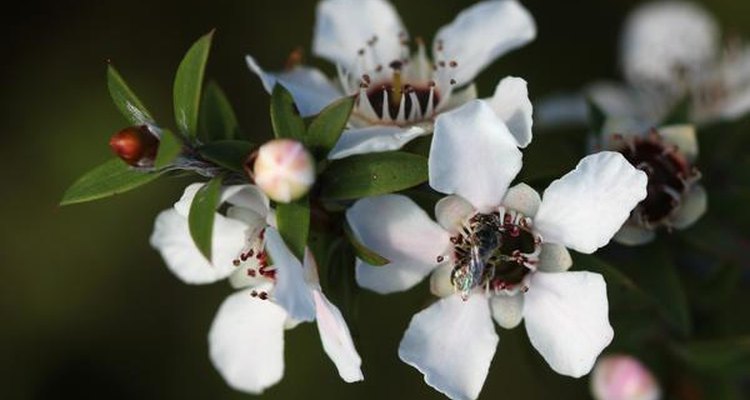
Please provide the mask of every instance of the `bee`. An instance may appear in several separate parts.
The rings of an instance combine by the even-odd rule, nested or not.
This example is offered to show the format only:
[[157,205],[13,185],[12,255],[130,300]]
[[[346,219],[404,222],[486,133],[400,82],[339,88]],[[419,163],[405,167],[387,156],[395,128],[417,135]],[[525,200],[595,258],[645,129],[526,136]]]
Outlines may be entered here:
[[491,279],[494,272],[494,267],[490,264],[490,260],[496,253],[502,245],[502,233],[495,224],[488,223],[482,220],[477,220],[472,233],[468,238],[468,257],[463,257],[453,270],[451,275],[451,279],[454,286],[461,294],[462,298],[467,299],[472,289]]

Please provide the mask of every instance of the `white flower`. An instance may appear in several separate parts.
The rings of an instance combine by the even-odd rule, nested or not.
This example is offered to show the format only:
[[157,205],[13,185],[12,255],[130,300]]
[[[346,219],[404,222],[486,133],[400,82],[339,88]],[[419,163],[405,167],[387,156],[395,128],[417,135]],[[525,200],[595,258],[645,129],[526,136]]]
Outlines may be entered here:
[[637,8],[628,16],[622,31],[620,54],[622,66],[626,79],[631,83],[648,85],[659,84],[672,88],[680,85],[682,76],[695,74],[709,67],[719,56],[720,29],[715,19],[699,6],[691,2],[671,1],[658,1],[645,4]]
[[[644,130],[660,124],[687,95],[690,101],[690,122],[701,124],[738,119],[750,111],[750,47],[737,42],[722,47],[720,40],[721,33],[718,24],[710,14],[695,3],[671,0],[648,3],[635,9],[627,19],[623,28],[620,50],[620,61],[626,83],[598,82],[585,88],[586,96],[590,98],[621,126],[625,124],[632,130]],[[557,95],[544,100],[538,104],[537,122],[543,125],[585,123],[587,119],[584,96],[563,96]]]
[[306,194],[315,181],[315,163],[313,157],[300,142],[289,139],[274,139],[260,146],[252,167],[252,176],[255,183],[264,193],[277,202],[287,203],[300,198]]
[[623,134],[603,135],[599,143],[603,148],[620,152],[632,165],[646,173],[648,177],[648,195],[632,212],[630,217],[614,238],[617,242],[627,245],[639,245],[652,241],[656,236],[656,231],[661,228],[682,230],[696,223],[708,208],[707,192],[699,183],[701,175],[694,165],[698,155],[698,146],[695,128],[691,125],[673,125],[641,132],[627,131]]
[[[455,20],[438,31],[432,47],[432,61],[428,56],[423,42],[417,38],[417,52],[410,54],[408,34],[393,6],[387,0],[323,0],[318,4],[313,44],[313,53],[336,64],[338,68],[337,84],[333,84],[317,69],[297,65],[282,73],[265,73],[251,56],[246,59],[251,70],[259,75],[266,90],[270,92],[277,81],[281,83],[292,93],[302,116],[317,114],[325,105],[342,96],[357,95],[358,99],[349,122],[350,129],[346,130],[328,157],[334,159],[364,153],[395,150],[416,137],[432,133],[434,116],[476,98],[476,90],[471,83],[478,73],[500,56],[533,40],[536,34],[535,24],[529,12],[515,0],[493,0],[480,2],[460,13]],[[527,97],[525,81],[518,79],[508,79],[500,83],[491,102],[524,147],[531,138],[531,105]],[[509,104],[518,105],[508,109]]]
[[[187,187],[182,197],[172,209],[165,210],[157,218],[150,242],[161,254],[170,270],[186,283],[197,284],[214,282],[226,278],[238,291],[227,297],[219,309],[209,332],[210,358],[227,383],[235,389],[251,393],[259,393],[278,382],[283,377],[284,361],[284,331],[301,322],[316,321],[324,350],[335,364],[342,379],[349,382],[362,380],[361,362],[341,313],[322,293],[317,276],[317,269],[311,254],[307,253],[303,265],[289,250],[273,226],[275,220],[267,198],[253,185],[224,186],[220,201],[228,205],[226,216],[216,212],[213,233],[212,262],[208,261],[196,247],[190,235],[187,218],[193,198],[203,184],[193,184]],[[269,254],[274,265],[268,265]]]
[[592,395],[596,400],[656,400],[661,398],[661,388],[652,373],[636,358],[626,355],[609,355],[599,358],[593,370],[590,383]]
[[475,101],[437,118],[429,162],[430,186],[449,195],[437,203],[435,210],[437,223],[408,198],[400,195],[389,195],[359,200],[346,214],[353,231],[361,243],[392,261],[387,266],[375,267],[357,259],[356,278],[361,286],[384,294],[408,289],[432,273],[431,288],[441,299],[413,317],[400,345],[399,357],[423,373],[428,384],[452,398],[473,400],[480,393],[498,342],[492,320],[505,328],[514,328],[523,319],[532,344],[557,373],[577,377],[588,373],[598,355],[611,341],[613,332],[608,320],[608,306],[605,283],[600,275],[587,272],[565,272],[573,263],[566,248],[589,253],[606,244],[620,227],[636,204],[646,196],[646,175],[634,168],[618,153],[604,152],[584,158],[576,169],[547,187],[542,201],[536,191],[522,183],[508,189],[521,167],[521,154],[514,139],[503,122],[485,102]]

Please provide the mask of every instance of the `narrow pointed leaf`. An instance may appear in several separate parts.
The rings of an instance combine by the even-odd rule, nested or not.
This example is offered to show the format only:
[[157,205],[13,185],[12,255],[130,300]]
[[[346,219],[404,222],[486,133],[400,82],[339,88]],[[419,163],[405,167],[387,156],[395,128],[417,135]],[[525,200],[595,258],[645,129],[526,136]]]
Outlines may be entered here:
[[351,230],[349,224],[345,222],[344,225],[344,231],[346,236],[353,248],[357,257],[363,261],[373,266],[383,266],[389,264],[390,260],[380,255],[367,247],[357,239]]
[[391,193],[413,187],[427,181],[428,177],[427,159],[419,155],[395,151],[352,156],[332,162],[325,170],[322,177],[322,197],[329,199],[353,199]]
[[306,131],[304,122],[295,106],[293,98],[290,92],[280,84],[276,83],[272,92],[270,109],[271,117],[275,138],[289,138],[302,141],[305,136]]
[[279,232],[287,245],[293,253],[298,259],[303,260],[304,258],[305,247],[308,239],[310,223],[310,212],[309,199],[306,197],[290,203],[278,203],[276,206],[276,219]]
[[114,103],[123,116],[133,125],[154,124],[154,120],[144,105],[130,88],[113,65],[109,64],[107,68],[107,84],[110,95]]
[[228,140],[237,138],[239,133],[239,128],[236,116],[230,102],[221,88],[215,82],[211,81],[205,87],[201,104],[200,115],[199,121],[203,138],[208,142],[218,140]]
[[345,97],[334,102],[323,109],[318,116],[313,119],[307,131],[304,142],[311,151],[318,156],[327,154],[336,144],[345,128],[354,105],[354,97]]
[[152,181],[159,177],[160,173],[156,172],[145,172],[133,169],[118,158],[114,158],[95,168],[85,174],[81,177],[67,189],[60,204],[62,206],[96,200],[107,197],[126,192]]
[[201,95],[201,89],[206,65],[210,49],[213,34],[213,30],[195,42],[185,55],[178,68],[174,82],[173,93],[174,112],[177,124],[181,132],[191,138],[197,136],[199,110]]
[[188,218],[190,234],[194,242],[206,259],[211,260],[212,241],[214,220],[220,197],[221,183],[222,178],[220,176],[214,178],[201,188],[196,194],[190,209]]
[[330,244],[328,250],[326,267],[327,267],[325,280],[327,284],[326,293],[329,297],[331,301],[339,307],[344,317],[349,323],[352,335],[356,341],[359,334],[358,329],[358,304],[360,290],[355,277],[355,257],[353,248],[342,238],[338,238]]
[[154,165],[158,170],[172,163],[180,154],[182,150],[182,141],[172,132],[168,130],[162,130],[156,159],[155,160]]
[[253,148],[253,144],[249,142],[237,140],[223,140],[206,144],[198,149],[199,154],[205,159],[229,170],[237,172],[244,172],[243,167]]

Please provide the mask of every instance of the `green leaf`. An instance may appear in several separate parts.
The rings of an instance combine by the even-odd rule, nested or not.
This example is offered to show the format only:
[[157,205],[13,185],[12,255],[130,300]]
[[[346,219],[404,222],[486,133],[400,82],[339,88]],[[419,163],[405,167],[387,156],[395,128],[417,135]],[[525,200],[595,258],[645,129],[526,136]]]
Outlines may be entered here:
[[215,82],[211,81],[205,87],[201,104],[199,121],[203,136],[208,142],[216,140],[235,139],[239,134],[239,128],[236,116],[230,102],[221,88]]
[[677,103],[663,121],[661,125],[682,124],[690,122],[690,113],[692,104],[692,100],[690,96],[686,96]]
[[380,255],[376,252],[370,249],[358,240],[347,221],[343,225],[345,234],[354,249],[356,256],[363,261],[373,266],[383,266],[389,264],[390,260]]
[[708,372],[722,372],[728,369],[740,368],[746,371],[750,369],[750,337],[746,336],[734,338],[706,341],[689,342],[682,344],[675,344],[672,349],[675,354],[684,362],[697,369]]
[[331,244],[328,249],[327,256],[325,280],[326,284],[325,290],[333,303],[338,305],[344,317],[349,323],[352,335],[355,341],[358,335],[358,304],[360,290],[355,278],[355,260],[352,247],[342,238],[338,237]]
[[289,203],[277,203],[276,208],[276,219],[279,232],[287,245],[293,253],[300,260],[304,259],[305,248],[308,239],[310,224],[310,207],[308,198],[305,197],[296,201]]
[[172,163],[182,152],[182,141],[173,132],[166,130],[162,130],[157,154],[154,165],[158,170]]
[[174,82],[173,93],[174,112],[177,124],[181,132],[193,139],[197,134],[199,110],[201,95],[201,88],[212,39],[213,30],[196,41],[188,51],[179,65]]
[[212,253],[212,241],[214,222],[216,212],[220,198],[221,185],[222,177],[216,176],[197,192],[191,205],[188,218],[190,234],[194,242],[203,255],[210,261]]
[[272,91],[270,108],[271,120],[274,132],[276,138],[291,138],[302,142],[306,132],[304,121],[300,116],[290,92],[285,88],[281,84],[277,83]]
[[418,155],[395,151],[391,152],[375,153],[353,156],[334,161],[330,164],[321,177],[322,185],[322,197],[329,199],[353,199],[396,192],[415,186],[427,181],[428,177],[427,158]]
[[334,147],[346,126],[354,104],[354,97],[349,96],[336,101],[324,108],[312,121],[307,131],[304,144],[319,157],[324,157]]
[[81,177],[67,189],[60,204],[62,206],[96,200],[118,194],[123,193],[152,181],[160,175],[158,172],[144,172],[133,169],[118,158],[114,158],[88,172]]
[[113,65],[109,64],[107,68],[107,83],[110,95],[114,103],[123,116],[133,125],[155,124],[151,115],[143,104],[129,87]]
[[198,152],[203,158],[220,166],[236,172],[243,172],[245,163],[253,148],[253,144],[247,141],[235,140],[224,140],[209,143],[198,148]]

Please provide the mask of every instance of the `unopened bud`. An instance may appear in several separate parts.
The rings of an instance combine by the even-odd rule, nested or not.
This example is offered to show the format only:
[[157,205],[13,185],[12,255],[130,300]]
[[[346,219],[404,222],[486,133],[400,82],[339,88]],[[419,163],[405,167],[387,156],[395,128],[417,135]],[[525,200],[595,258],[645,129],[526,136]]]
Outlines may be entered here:
[[110,139],[109,144],[114,153],[129,165],[140,167],[149,167],[153,165],[159,145],[159,138],[153,133],[149,129],[146,125],[125,128],[113,135]]
[[289,139],[276,139],[266,143],[259,148],[253,160],[248,161],[253,165],[247,166],[252,168],[252,176],[256,184],[270,198],[277,202],[286,203],[299,199],[308,192],[315,180],[315,168],[313,158],[300,142]]
[[651,372],[639,361],[633,357],[626,355],[610,355],[600,357],[593,370],[590,384],[593,397],[598,400],[658,400],[661,395],[660,387]]

